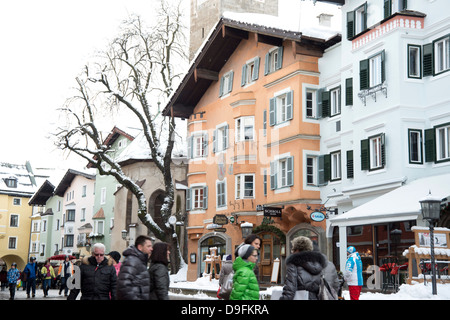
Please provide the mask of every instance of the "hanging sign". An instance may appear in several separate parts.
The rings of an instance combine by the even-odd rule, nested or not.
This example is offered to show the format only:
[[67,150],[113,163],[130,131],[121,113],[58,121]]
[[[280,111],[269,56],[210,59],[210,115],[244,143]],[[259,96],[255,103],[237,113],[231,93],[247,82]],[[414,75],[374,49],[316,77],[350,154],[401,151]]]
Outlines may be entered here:
[[264,216],[275,217],[281,217],[282,213],[282,208],[274,207],[265,207],[263,208],[264,214]]
[[310,214],[311,221],[312,220],[318,222],[320,222],[324,220],[325,219],[325,215],[321,212],[319,211],[315,211]]
[[228,224],[228,217],[226,215],[220,214],[216,214],[213,218],[213,223],[219,225],[224,225]]

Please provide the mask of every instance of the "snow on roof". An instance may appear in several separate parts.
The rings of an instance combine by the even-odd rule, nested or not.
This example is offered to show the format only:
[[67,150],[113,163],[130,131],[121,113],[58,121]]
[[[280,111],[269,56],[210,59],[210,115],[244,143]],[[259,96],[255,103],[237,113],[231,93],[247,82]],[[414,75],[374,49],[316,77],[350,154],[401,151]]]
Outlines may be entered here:
[[[23,165],[8,163],[4,162],[0,162],[0,192],[8,194],[31,194],[35,192],[49,176],[48,169],[40,168],[32,168],[29,162]],[[7,185],[6,181],[11,180],[17,181],[14,184]]]

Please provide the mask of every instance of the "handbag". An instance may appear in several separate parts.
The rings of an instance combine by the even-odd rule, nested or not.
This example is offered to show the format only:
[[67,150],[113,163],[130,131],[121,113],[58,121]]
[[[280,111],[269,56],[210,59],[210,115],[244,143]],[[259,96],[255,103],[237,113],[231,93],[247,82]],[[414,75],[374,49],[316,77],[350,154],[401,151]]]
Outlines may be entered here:
[[330,286],[324,277],[323,273],[322,275],[321,273],[321,278],[320,283],[318,297],[319,300],[338,300],[338,296],[334,289]]

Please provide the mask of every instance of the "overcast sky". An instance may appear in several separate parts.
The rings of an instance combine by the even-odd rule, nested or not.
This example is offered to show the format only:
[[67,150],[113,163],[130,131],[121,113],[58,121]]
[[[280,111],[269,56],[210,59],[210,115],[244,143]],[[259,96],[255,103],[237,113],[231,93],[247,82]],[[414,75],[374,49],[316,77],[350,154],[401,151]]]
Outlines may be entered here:
[[[56,119],[57,108],[62,106],[68,96],[68,91],[75,83],[75,78],[96,49],[103,49],[117,32],[119,24],[130,14],[138,13],[145,19],[150,19],[155,5],[155,0],[82,0],[72,1],[50,0],[15,0],[0,2],[0,13],[1,48],[0,53],[0,116],[2,120],[0,124],[0,162],[9,162],[23,165],[29,159],[33,167],[45,167],[70,166],[81,170],[79,158],[64,161],[60,151],[57,151],[49,137],[52,122]],[[280,0],[286,7],[288,12],[296,11],[288,3],[295,0]]]

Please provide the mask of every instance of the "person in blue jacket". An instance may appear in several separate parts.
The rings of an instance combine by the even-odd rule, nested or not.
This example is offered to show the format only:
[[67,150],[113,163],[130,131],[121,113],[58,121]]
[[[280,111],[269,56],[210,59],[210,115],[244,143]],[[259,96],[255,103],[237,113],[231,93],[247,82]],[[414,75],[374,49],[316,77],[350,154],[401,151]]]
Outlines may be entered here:
[[350,300],[359,300],[361,289],[363,284],[362,269],[362,262],[361,258],[359,254],[354,246],[349,246],[347,250],[348,256],[345,268],[344,274],[344,278],[348,285],[350,294]]
[[7,278],[9,286],[10,294],[10,300],[14,300],[17,283],[17,282],[20,278],[20,272],[17,268],[17,264],[15,262],[13,263],[12,264],[10,269],[7,273]]
[[35,262],[36,258],[35,257],[31,257],[29,262],[26,266],[23,272],[25,273],[26,277],[26,284],[27,298],[30,298],[30,291],[32,291],[32,295],[33,299],[35,297],[36,289],[36,277],[38,272],[37,269],[37,263]]

